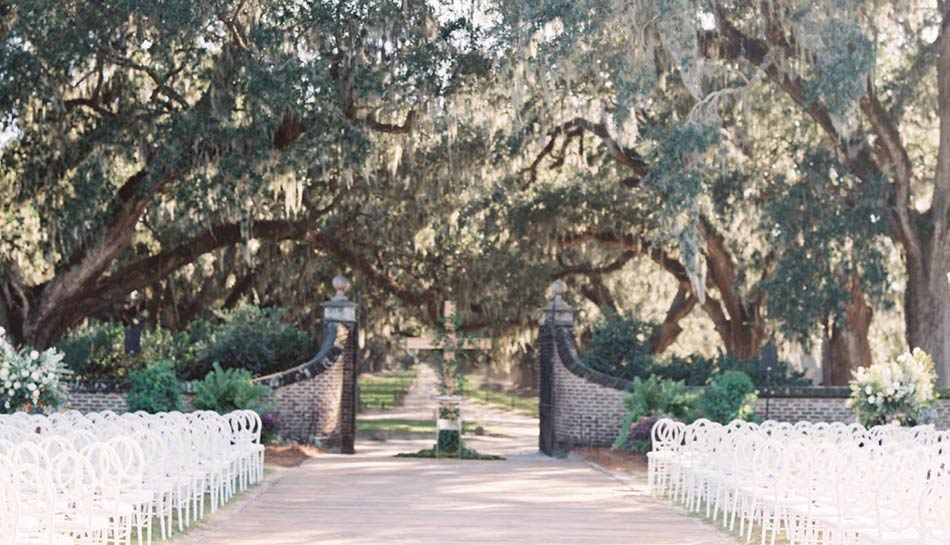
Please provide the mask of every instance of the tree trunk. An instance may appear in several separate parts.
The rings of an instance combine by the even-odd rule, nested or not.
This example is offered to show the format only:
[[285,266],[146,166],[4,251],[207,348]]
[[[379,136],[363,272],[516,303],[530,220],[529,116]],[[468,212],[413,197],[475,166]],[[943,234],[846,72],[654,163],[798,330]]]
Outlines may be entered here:
[[937,255],[931,259],[928,274],[923,275],[924,279],[918,282],[908,282],[905,294],[905,312],[907,341],[910,348],[920,347],[932,357],[938,376],[938,384],[942,387],[950,387],[950,287],[947,276],[950,271],[950,248],[935,248]]
[[823,384],[828,385],[847,385],[851,378],[852,371],[860,367],[868,367],[871,363],[871,352],[868,338],[868,334],[873,315],[873,311],[866,301],[861,288],[860,278],[855,274],[848,280],[845,288],[850,297],[846,303],[843,314],[832,324],[829,338],[823,354]]
[[683,330],[678,322],[684,318],[691,312],[699,301],[692,293],[689,283],[681,282],[664,320],[656,329],[650,340],[652,354],[661,354],[674,343]]
[[937,65],[938,111],[940,122],[940,135],[932,201],[928,220],[932,222],[932,234],[923,256],[919,260],[907,259],[908,281],[905,303],[908,342],[911,347],[921,347],[932,357],[938,374],[940,387],[950,387],[950,286],[947,275],[950,271],[950,196],[950,4],[939,3],[942,12],[941,30],[938,38],[940,49]]
[[727,352],[735,356],[740,359],[748,360],[760,357],[760,350],[766,339],[766,335],[764,324],[759,321],[750,324],[746,323],[735,324],[731,329],[729,342],[726,343]]

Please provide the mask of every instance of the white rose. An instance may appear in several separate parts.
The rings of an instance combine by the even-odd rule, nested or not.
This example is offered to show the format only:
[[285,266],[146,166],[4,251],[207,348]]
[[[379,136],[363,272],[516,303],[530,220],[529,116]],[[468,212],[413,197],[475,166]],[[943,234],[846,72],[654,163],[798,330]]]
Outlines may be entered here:
[[39,358],[39,354],[36,350],[32,350],[29,355],[31,360],[36,360]]
[[35,384],[31,383],[27,385],[27,389],[32,392],[36,391],[37,390],[37,386]]
[[873,391],[871,386],[869,385],[868,384],[865,388],[865,393],[869,395],[872,394]]
[[18,381],[17,381],[13,383],[13,389],[18,389],[21,387],[21,383]]
[[875,396],[871,395],[867,397],[867,402],[870,404],[875,404],[876,399]]

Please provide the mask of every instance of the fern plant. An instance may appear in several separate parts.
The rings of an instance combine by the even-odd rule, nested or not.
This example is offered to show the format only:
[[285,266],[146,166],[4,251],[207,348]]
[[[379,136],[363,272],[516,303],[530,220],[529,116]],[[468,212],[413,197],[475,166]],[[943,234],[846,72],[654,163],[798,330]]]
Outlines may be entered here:
[[245,369],[222,369],[219,363],[215,362],[212,371],[208,373],[204,379],[196,384],[193,405],[195,409],[215,411],[221,413],[242,409],[252,409],[260,412],[264,407],[264,398],[271,390],[267,387],[253,382],[251,372]]
[[[632,439],[631,434],[640,420],[667,417],[677,419],[687,419],[694,410],[695,399],[686,389],[685,384],[681,381],[673,381],[652,375],[644,380],[638,377],[633,380],[633,389],[624,399],[624,405],[628,412],[622,422],[620,431],[613,445],[615,449],[633,449],[642,451],[649,450],[650,445],[642,441],[643,430],[638,430],[638,436]],[[645,435],[649,438],[649,429]]]

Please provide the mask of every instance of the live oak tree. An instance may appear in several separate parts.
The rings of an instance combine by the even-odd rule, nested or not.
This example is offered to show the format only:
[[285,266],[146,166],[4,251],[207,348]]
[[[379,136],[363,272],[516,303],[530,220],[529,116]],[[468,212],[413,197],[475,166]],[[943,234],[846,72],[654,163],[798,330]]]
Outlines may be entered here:
[[371,193],[376,173],[388,169],[393,153],[425,114],[439,115],[440,100],[452,93],[453,73],[458,72],[459,41],[426,2],[327,2],[293,3],[260,1],[88,3],[31,1],[0,5],[0,103],[5,141],[0,158],[4,218],[0,240],[0,323],[21,339],[42,348],[74,324],[184,270],[234,266],[236,254],[220,250],[237,245],[248,264],[255,246],[294,241],[372,275],[372,264],[347,246],[336,223],[355,220],[364,196]]
[[[587,217],[570,211],[578,196],[562,199],[561,246],[570,247],[591,243],[617,248],[617,260],[635,254],[648,255],[680,285],[654,341],[655,349],[665,349],[681,331],[677,322],[698,306],[712,320],[725,348],[741,358],[754,357],[776,327],[792,338],[808,338],[822,321],[832,323],[827,332],[831,347],[840,346],[842,336],[858,340],[837,351],[836,359],[847,377],[847,369],[870,362],[866,331],[871,317],[861,287],[867,284],[877,293],[883,281],[879,236],[883,230],[872,218],[884,215],[881,191],[861,187],[862,197],[848,197],[846,188],[856,185],[854,178],[811,129],[788,125],[789,102],[762,83],[767,74],[756,67],[736,67],[711,54],[715,17],[702,2],[632,2],[619,9],[611,2],[565,3],[506,3],[502,12],[513,82],[529,82],[517,96],[529,142],[539,142],[526,169],[528,181],[534,184],[540,172],[572,166],[569,174],[582,184],[592,177],[612,179],[619,190]],[[840,173],[837,190],[827,187],[836,167]],[[837,100],[849,105],[851,88],[845,87]],[[820,200],[827,205],[823,211],[814,206]],[[630,200],[636,205],[616,206]]]
[[824,338],[834,383],[869,360],[868,325],[890,279],[884,259],[893,244],[905,255],[907,342],[924,347],[946,366],[947,258],[942,236],[945,208],[942,138],[943,87],[928,85],[942,71],[943,3],[905,13],[885,1],[728,3],[686,0],[470,3],[459,8],[421,1],[320,1],[293,3],[252,0],[202,3],[0,2],[0,105],[4,126],[0,166],[0,323],[26,341],[43,347],[88,316],[114,318],[132,290],[144,291],[157,319],[180,328],[209,304],[230,306],[245,298],[287,306],[299,321],[309,320],[331,276],[343,268],[353,274],[381,354],[420,324],[435,325],[441,300],[454,295],[467,325],[500,329],[519,345],[527,344],[533,309],[550,277],[571,277],[597,305],[617,305],[606,280],[623,276],[632,261],[648,258],[676,289],[652,344],[659,353],[678,340],[684,316],[699,311],[712,322],[723,348],[741,357],[755,356],[767,340]]

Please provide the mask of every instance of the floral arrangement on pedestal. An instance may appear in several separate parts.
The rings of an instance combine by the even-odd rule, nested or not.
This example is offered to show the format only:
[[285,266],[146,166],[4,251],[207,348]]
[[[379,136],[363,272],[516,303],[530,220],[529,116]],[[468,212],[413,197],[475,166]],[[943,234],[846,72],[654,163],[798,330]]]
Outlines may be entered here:
[[30,412],[40,410],[47,412],[59,406],[66,399],[66,389],[60,378],[69,372],[62,364],[63,354],[54,348],[40,352],[29,347],[18,350],[6,340],[4,328],[0,328],[0,412],[8,413],[18,411]]
[[937,396],[934,386],[936,375],[932,360],[928,354],[919,348],[915,348],[912,352],[902,354],[890,361],[874,364],[867,368],[861,367],[853,372],[853,378],[850,383],[851,395],[848,404],[863,425],[868,426],[897,422],[902,425],[915,425],[921,421],[922,411],[935,405]]

